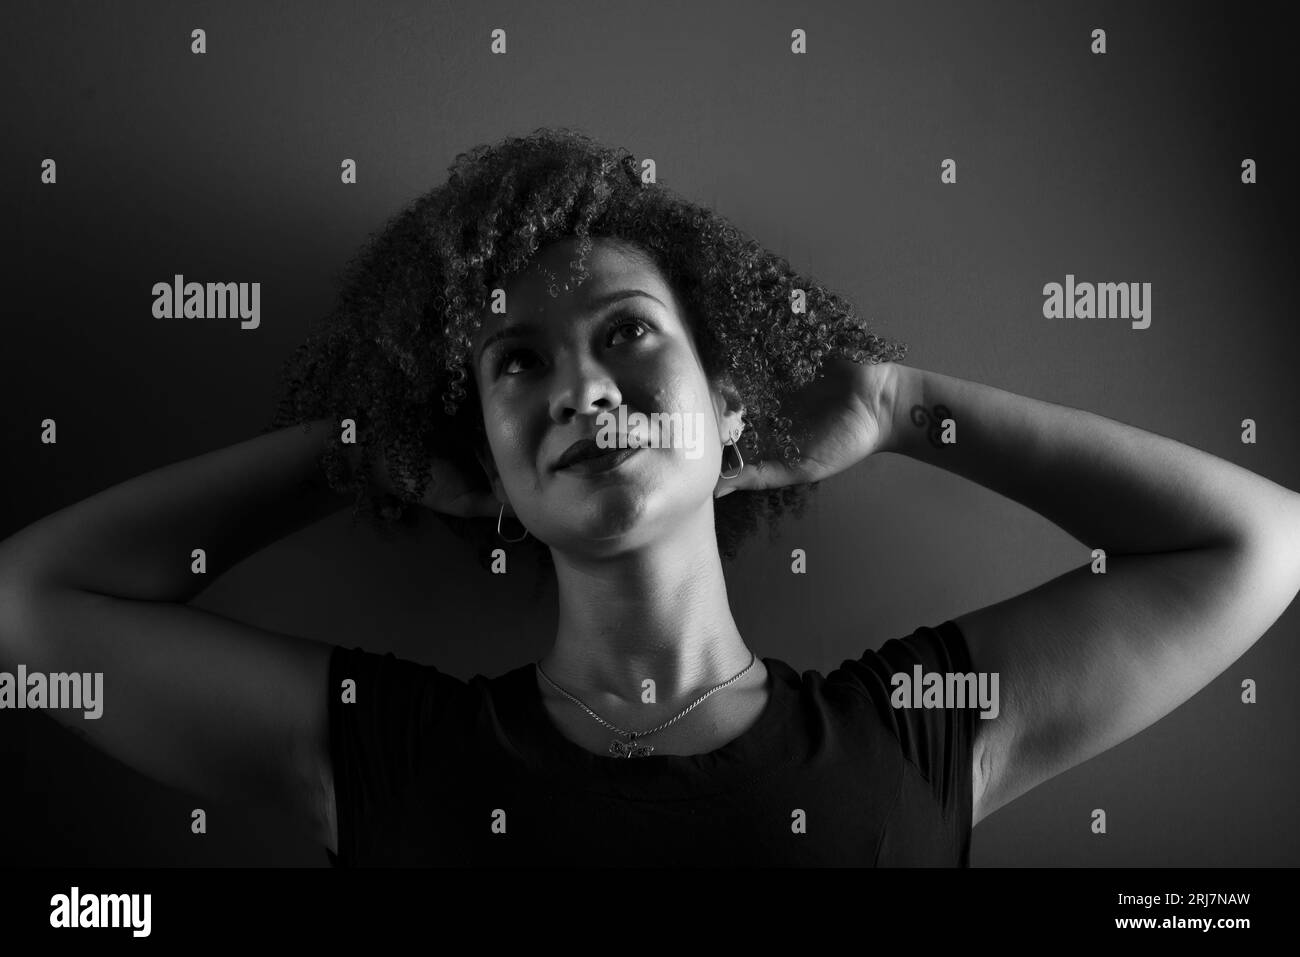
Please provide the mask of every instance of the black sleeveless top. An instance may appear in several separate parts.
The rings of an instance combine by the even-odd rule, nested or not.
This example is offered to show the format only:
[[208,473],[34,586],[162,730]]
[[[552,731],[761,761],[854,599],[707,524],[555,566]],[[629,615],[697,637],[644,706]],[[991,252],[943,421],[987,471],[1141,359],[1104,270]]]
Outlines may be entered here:
[[[494,678],[457,679],[429,665],[335,645],[330,664],[329,718],[339,843],[329,862],[340,866],[969,866],[972,810],[972,743],[979,712],[974,708],[894,708],[890,676],[896,672],[971,672],[968,648],[955,623],[948,621],[887,642],[825,675],[810,670],[800,674],[780,660],[765,657],[770,695],[762,715],[742,735],[708,754],[622,758],[594,754],[563,737],[546,712],[532,662]],[[355,701],[344,703],[342,688],[345,679],[355,680]]]

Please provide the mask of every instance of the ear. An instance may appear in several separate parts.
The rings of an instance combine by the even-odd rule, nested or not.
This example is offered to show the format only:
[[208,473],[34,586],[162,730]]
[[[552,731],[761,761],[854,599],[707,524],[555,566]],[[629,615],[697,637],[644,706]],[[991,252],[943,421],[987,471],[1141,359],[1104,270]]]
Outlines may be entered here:
[[724,376],[713,383],[713,399],[718,423],[720,443],[724,445],[736,438],[738,439],[743,429],[742,419],[745,409],[744,402],[729,376]]

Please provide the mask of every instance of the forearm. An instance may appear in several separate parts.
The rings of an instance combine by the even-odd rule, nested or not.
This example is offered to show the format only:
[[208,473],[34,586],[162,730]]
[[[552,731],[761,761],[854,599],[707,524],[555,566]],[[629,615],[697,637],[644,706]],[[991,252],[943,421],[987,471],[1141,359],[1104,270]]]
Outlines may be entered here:
[[[317,420],[308,431],[300,425],[286,428],[155,470],[121,483],[38,521],[0,543],[0,579],[33,585],[66,587],[137,600],[187,602],[235,564],[264,546],[349,504],[348,498],[328,489],[318,462],[337,426],[328,420]],[[193,549],[205,550],[206,574],[192,572]]]
[[[1197,449],[1099,415],[1019,395],[974,382],[902,365],[897,370],[889,413],[890,429],[884,448],[949,470],[1035,510],[1091,548],[1104,548],[1108,554],[1159,553],[1247,542],[1284,522],[1296,525],[1300,495],[1269,480]],[[952,419],[955,443],[942,443],[942,419]],[[1293,542],[1300,539],[1300,528],[1289,528]]]

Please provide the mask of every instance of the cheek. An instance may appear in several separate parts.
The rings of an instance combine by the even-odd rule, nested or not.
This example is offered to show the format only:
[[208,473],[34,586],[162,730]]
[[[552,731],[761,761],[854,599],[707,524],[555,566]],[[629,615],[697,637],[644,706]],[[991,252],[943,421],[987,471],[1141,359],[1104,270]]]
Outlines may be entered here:
[[670,412],[704,412],[711,415],[712,409],[708,384],[701,371],[694,363],[679,361],[666,361],[655,371],[653,392],[651,399],[653,409]]
[[706,383],[689,378],[683,378],[658,389],[653,397],[653,410],[668,414],[661,417],[659,429],[660,444],[671,449],[677,467],[695,472],[710,473],[712,457],[717,453],[717,444],[715,410],[709,396]]
[[484,425],[494,459],[502,471],[512,471],[516,469],[523,453],[522,442],[523,431],[519,422],[512,415],[509,409],[499,403],[486,403],[484,407]]
[[547,426],[544,409],[532,413],[532,419],[523,415],[518,408],[506,403],[489,403],[484,414],[491,417],[485,420],[495,461],[500,479],[507,493],[517,500],[517,506],[521,507],[524,500],[540,492],[545,481],[543,471],[546,467],[539,457]]

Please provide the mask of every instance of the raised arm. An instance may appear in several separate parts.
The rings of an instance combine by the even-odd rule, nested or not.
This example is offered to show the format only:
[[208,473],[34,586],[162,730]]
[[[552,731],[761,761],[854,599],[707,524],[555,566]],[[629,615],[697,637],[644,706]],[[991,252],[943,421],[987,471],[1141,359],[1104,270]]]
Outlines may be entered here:
[[[954,619],[967,639],[974,669],[1000,674],[1001,712],[997,719],[977,721],[974,822],[1033,787],[1136,734],[1187,700],[1235,661],[1280,617],[1300,589],[1300,494],[1210,454],[1108,418],[912,367],[899,366],[892,387],[888,435],[882,447],[952,471],[1033,509],[1106,557],[1104,574],[1089,563],[1021,594]],[[956,442],[943,442],[946,425]]]
[[[23,664],[28,673],[103,673],[101,717],[86,719],[81,711],[51,710],[47,713],[103,751],[155,780],[199,794],[279,811],[334,850],[333,795],[327,740],[327,679],[329,644],[265,630],[184,605],[224,572],[265,545],[350,503],[325,485],[318,463],[336,426],[321,419],[308,428],[294,426],[146,473],[37,521],[0,544],[0,668],[11,671]],[[199,547],[207,553],[207,575],[193,574],[191,552]]]

